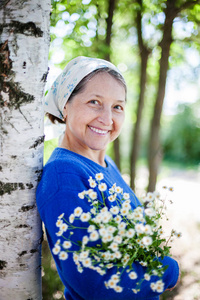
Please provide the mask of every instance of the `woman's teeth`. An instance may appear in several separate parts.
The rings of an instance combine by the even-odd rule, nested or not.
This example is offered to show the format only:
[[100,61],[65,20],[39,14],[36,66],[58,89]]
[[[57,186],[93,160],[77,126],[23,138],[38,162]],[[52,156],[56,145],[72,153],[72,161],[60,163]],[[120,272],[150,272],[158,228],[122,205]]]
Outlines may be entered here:
[[102,134],[105,134],[109,131],[105,130],[107,131],[104,130],[101,130],[90,126],[90,129],[95,132]]

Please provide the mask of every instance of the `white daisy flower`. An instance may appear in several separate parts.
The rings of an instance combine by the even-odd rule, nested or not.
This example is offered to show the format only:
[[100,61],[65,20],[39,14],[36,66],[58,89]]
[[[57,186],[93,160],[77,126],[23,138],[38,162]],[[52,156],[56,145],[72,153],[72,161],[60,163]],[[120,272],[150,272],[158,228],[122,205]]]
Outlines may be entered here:
[[110,208],[110,212],[115,215],[117,215],[119,212],[119,207],[118,206],[114,206]]
[[95,241],[98,240],[99,236],[98,232],[95,230],[94,231],[90,233],[90,237],[89,237],[91,241]]
[[144,226],[144,233],[146,234],[150,234],[151,236],[152,232],[153,234],[151,226],[147,224],[147,225]]
[[116,183],[114,184],[113,185],[109,190],[109,193],[112,194],[115,192]]
[[85,245],[89,242],[89,240],[88,236],[83,236],[82,240],[82,244]]
[[56,226],[59,227],[63,224],[63,220],[59,219],[58,219],[56,223]]
[[73,223],[75,218],[74,214],[71,214],[69,217],[69,222],[72,223]]
[[120,222],[122,223],[118,224],[118,229],[121,230],[125,229],[127,225],[125,222]]
[[61,229],[64,233],[68,228],[68,225],[64,223],[64,225],[63,223],[60,227],[60,231]]
[[133,219],[137,221],[141,221],[143,218],[143,214],[139,212],[135,211],[133,213]]
[[150,192],[148,192],[146,197],[146,201],[153,201],[154,199],[154,193]]
[[82,261],[83,266],[86,267],[90,267],[92,264],[91,259],[89,257],[85,259]]
[[118,243],[113,242],[112,244],[111,242],[111,245],[109,247],[113,252],[118,251]]
[[74,215],[75,217],[79,217],[83,211],[81,207],[77,207],[74,211]]
[[78,193],[78,197],[81,199],[84,199],[85,195],[85,191]]
[[80,220],[83,222],[88,222],[89,221],[91,217],[89,212],[87,213],[82,213],[80,217]]
[[113,240],[114,237],[113,236],[111,233],[108,233],[107,238],[108,243],[109,242]]
[[119,286],[116,286],[114,289],[115,291],[120,293],[121,292],[123,291],[123,288]]
[[127,235],[126,234],[126,231],[123,229],[122,229],[118,231],[118,235],[123,236]]
[[145,210],[145,214],[150,217],[152,217],[156,215],[156,213],[154,209],[152,208],[146,208]]
[[87,230],[90,234],[92,232],[96,229],[94,225],[90,225]]
[[101,173],[99,173],[95,175],[96,180],[102,180],[104,177],[105,176]]
[[65,251],[61,251],[59,254],[59,259],[62,260],[66,260],[68,257],[68,255]]
[[129,238],[130,238],[134,237],[135,233],[135,230],[132,228],[131,228],[126,232],[126,236]]
[[80,257],[81,261],[87,258],[88,258],[89,252],[89,250],[85,251],[83,251],[80,253]]
[[157,284],[153,282],[150,284],[151,289],[155,292],[157,288]]
[[122,207],[125,208],[127,208],[129,211],[131,208],[130,202],[131,201],[127,200],[126,201],[122,203]]
[[64,249],[68,249],[71,248],[72,244],[70,241],[64,241],[63,243],[63,247]]
[[117,215],[114,219],[116,222],[117,223],[119,224],[120,223],[122,219],[120,215]]
[[127,200],[131,197],[130,196],[129,193],[124,193],[123,196],[124,199]]
[[136,232],[139,233],[144,233],[144,225],[142,224],[136,224],[135,227]]
[[55,234],[58,236],[62,236],[63,235],[63,231],[61,230]]
[[120,251],[117,251],[113,254],[115,254],[115,258],[119,259],[123,256],[122,255]]
[[136,289],[132,289],[132,290],[136,295],[138,292],[138,290]]
[[148,273],[145,273],[144,276],[145,280],[148,281],[152,278],[151,277]]
[[73,259],[76,264],[79,262],[79,256],[75,253],[73,253]]
[[94,207],[89,211],[94,215],[96,214],[96,208]]
[[182,237],[182,233],[180,232],[175,232],[175,236],[178,238]]
[[129,273],[128,276],[133,280],[137,279],[137,277],[138,277],[136,272],[133,271]]
[[56,255],[60,252],[61,248],[57,243],[52,250],[53,254]]
[[96,184],[95,180],[91,178],[92,179],[87,180],[89,181],[89,184],[91,188],[95,188],[97,184]]
[[108,190],[107,189],[107,185],[105,183],[101,183],[98,185],[98,189],[103,192],[104,191]]
[[101,213],[107,212],[108,211],[108,207],[104,206],[106,207],[104,207],[101,209]]
[[109,212],[107,212],[103,214],[102,221],[103,223],[107,223],[111,220],[112,216],[113,215]]
[[118,275],[117,274],[113,274],[111,277],[111,279],[115,281],[115,282],[119,282],[120,279]]
[[142,262],[138,262],[144,267],[146,267],[147,266],[147,262],[141,261]]
[[110,202],[114,202],[116,199],[116,194],[113,194],[109,196],[108,199]]
[[104,237],[108,235],[108,232],[106,228],[104,227],[102,228],[101,229],[100,227],[99,232],[102,237]]
[[161,195],[160,196],[160,192],[156,191],[153,192],[155,193],[153,193],[155,198],[158,199],[159,199]]
[[129,210],[130,209],[126,208],[123,207],[120,211],[122,216],[126,216],[129,212]]
[[115,192],[118,193],[118,194],[123,192],[123,189],[121,187],[117,186],[115,188]]
[[108,287],[111,288],[115,288],[117,284],[117,282],[111,279],[107,282]]
[[113,240],[117,243],[120,244],[122,243],[122,236],[118,235],[116,235]]
[[117,229],[117,228],[113,226],[109,226],[108,225],[107,230],[109,233],[114,233]]
[[92,200],[98,199],[97,198],[97,193],[94,191],[89,194],[89,195]]
[[59,215],[58,219],[60,219],[64,217],[64,213],[60,214],[62,215]]

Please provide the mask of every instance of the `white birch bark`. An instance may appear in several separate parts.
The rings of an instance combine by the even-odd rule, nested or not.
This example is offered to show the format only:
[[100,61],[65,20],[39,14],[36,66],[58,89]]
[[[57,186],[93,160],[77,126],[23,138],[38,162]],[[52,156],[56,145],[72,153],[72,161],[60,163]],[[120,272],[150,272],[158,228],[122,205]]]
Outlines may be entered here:
[[41,224],[35,201],[35,191],[42,168],[43,154],[43,109],[42,105],[45,81],[48,65],[49,32],[50,0],[0,0],[0,198],[0,300],[28,300],[42,299],[41,286],[41,255],[40,251],[42,235]]

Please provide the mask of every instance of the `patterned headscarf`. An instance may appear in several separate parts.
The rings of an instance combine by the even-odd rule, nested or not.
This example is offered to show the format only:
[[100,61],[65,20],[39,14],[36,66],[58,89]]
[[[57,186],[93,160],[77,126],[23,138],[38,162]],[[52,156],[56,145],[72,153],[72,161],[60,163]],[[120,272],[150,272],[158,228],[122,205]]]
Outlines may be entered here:
[[81,56],[70,61],[61,73],[54,82],[45,99],[45,111],[63,120],[63,110],[65,105],[68,100],[74,89],[83,78],[87,75],[95,70],[107,67],[114,70],[118,73],[122,75],[118,69],[111,63],[107,61],[102,59],[92,58]]

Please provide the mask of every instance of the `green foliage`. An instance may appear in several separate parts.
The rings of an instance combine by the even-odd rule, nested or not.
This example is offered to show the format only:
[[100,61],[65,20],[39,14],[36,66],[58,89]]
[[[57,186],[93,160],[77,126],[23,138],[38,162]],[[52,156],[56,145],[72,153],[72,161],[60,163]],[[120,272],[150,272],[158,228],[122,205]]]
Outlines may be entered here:
[[163,145],[164,153],[164,157],[167,159],[188,163],[191,162],[196,163],[200,163],[200,128],[199,115],[200,111],[199,109],[200,105],[200,101],[192,105],[183,104],[179,106],[179,113],[173,117],[164,135]]
[[63,295],[64,287],[61,281],[57,272],[56,267],[49,249],[46,239],[43,241],[42,250],[42,264],[43,268],[42,287],[42,295],[44,300],[51,300],[58,299],[63,300],[65,299]]
[[58,144],[58,138],[54,138],[56,139],[52,139],[44,142],[44,156],[43,160],[44,164],[45,165],[50,156],[52,152]]

